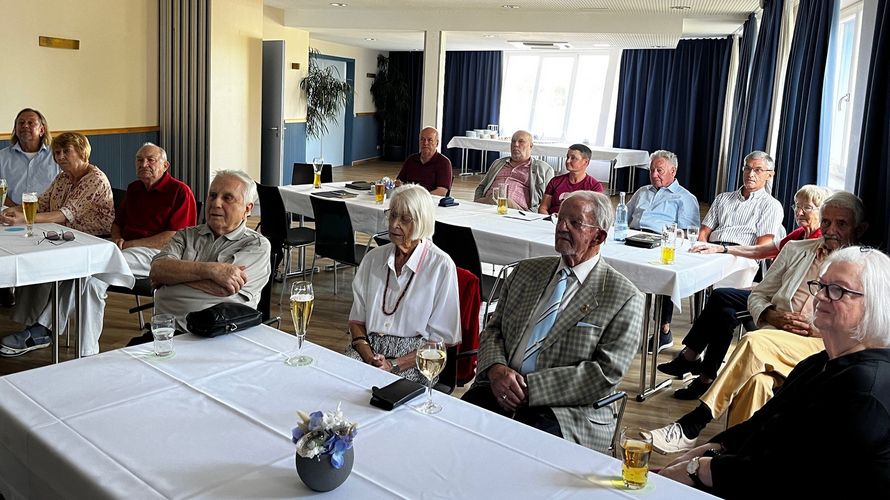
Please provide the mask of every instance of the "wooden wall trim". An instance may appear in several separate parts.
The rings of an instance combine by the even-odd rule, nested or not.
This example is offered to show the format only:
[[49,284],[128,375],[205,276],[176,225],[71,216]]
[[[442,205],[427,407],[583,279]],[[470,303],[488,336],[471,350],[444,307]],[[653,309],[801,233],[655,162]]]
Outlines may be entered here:
[[[120,134],[133,133],[156,132],[160,130],[159,126],[146,126],[142,127],[131,127],[119,128],[97,129],[65,130],[51,130],[53,136],[59,135],[62,133],[72,131],[79,132],[87,136],[94,135],[105,135]],[[0,140],[8,140],[11,138],[11,134],[5,133],[7,134],[0,134]]]
[[305,123],[307,119],[303,118],[297,118],[295,119],[286,119],[285,118],[284,123],[288,124],[289,123]]
[[375,112],[360,112],[355,114],[357,116],[374,116],[375,114]]

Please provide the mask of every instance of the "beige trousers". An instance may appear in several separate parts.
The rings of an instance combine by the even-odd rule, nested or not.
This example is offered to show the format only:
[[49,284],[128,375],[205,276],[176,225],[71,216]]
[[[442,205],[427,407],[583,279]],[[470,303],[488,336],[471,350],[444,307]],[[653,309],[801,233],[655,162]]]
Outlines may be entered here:
[[763,329],[748,333],[743,337],[716,379],[700,400],[711,409],[712,415],[716,419],[730,408],[729,426],[746,420],[772,397],[774,389],[781,384],[798,362],[825,349],[821,338],[804,337],[780,330]]

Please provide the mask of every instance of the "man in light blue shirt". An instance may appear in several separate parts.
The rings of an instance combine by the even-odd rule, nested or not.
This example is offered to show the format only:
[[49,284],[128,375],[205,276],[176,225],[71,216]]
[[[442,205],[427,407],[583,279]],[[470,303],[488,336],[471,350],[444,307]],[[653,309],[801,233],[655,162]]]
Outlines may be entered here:
[[0,151],[0,177],[7,180],[8,190],[5,206],[14,206],[20,204],[23,192],[43,193],[59,173],[60,169],[54,159],[50,145],[52,140],[45,117],[37,110],[25,108],[16,115],[10,146]]
[[[676,155],[670,151],[658,150],[650,155],[649,175],[651,184],[640,188],[635,192],[627,206],[630,219],[629,228],[660,233],[666,224],[676,223],[679,229],[693,228],[698,229],[700,225],[700,209],[696,197],[680,185],[676,179],[678,164]],[[662,301],[661,331],[658,348],[659,352],[672,346],[673,342],[670,326],[673,310],[670,300],[662,296],[658,299]],[[649,352],[654,348],[650,339]]]

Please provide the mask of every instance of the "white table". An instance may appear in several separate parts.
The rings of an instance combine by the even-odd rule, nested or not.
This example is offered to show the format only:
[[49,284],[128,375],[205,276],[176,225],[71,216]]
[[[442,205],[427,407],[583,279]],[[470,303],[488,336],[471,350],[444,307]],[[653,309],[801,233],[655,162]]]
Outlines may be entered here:
[[[588,145],[592,152],[591,161],[606,161],[610,163],[608,187],[611,193],[615,193],[617,169],[624,168],[630,168],[629,183],[629,191],[632,191],[636,168],[648,169],[649,153],[643,150],[622,149]],[[448,148],[462,148],[462,156],[461,175],[468,174],[467,155],[468,149],[483,151],[480,173],[484,173],[487,167],[484,152],[490,151],[503,152],[510,152],[510,139],[484,139],[461,136],[454,136],[447,145]],[[538,156],[551,156],[564,158],[571,144],[539,141],[533,144],[531,155]]]
[[[54,319],[53,332],[59,332],[58,303],[58,282],[92,276],[113,285],[133,287],[134,278],[119,248],[109,241],[56,224],[41,223],[34,225],[33,238],[25,238],[24,226],[0,227],[0,287],[12,287],[51,282],[55,284],[53,292]],[[75,236],[75,240],[62,243],[42,240],[44,231],[71,231]],[[53,362],[58,363],[58,348],[57,335],[53,335]],[[80,356],[80,333],[78,328],[78,341],[76,356]]]
[[370,386],[391,383],[395,376],[309,343],[305,350],[316,359],[312,367],[287,367],[281,353],[294,347],[294,337],[264,326],[210,340],[186,335],[175,339],[176,356],[161,361],[149,356],[150,345],[129,348],[0,378],[0,492],[8,498],[290,498],[314,495],[296,476],[291,430],[297,422],[296,411],[332,410],[340,403],[345,416],[359,423],[355,446],[355,464],[350,478],[327,498],[420,498],[425,495],[455,498],[706,498],[705,494],[653,474],[647,487],[636,493],[612,487],[620,475],[619,461],[438,393],[433,396],[445,407],[437,416],[422,415],[406,405],[389,413],[369,406]]

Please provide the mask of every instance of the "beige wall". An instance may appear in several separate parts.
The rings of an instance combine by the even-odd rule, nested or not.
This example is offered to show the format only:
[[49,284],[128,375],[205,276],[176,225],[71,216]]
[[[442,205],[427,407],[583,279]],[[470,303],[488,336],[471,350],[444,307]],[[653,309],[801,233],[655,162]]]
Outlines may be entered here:
[[[87,0],[69,1],[47,0],[3,0],[0,18],[0,46],[3,52],[0,82],[0,133],[10,133],[16,112],[25,107],[33,107],[45,113],[52,130],[124,128],[158,125],[158,96],[157,65],[158,29],[157,0]],[[80,40],[80,50],[53,49],[38,46],[38,37],[42,35]]]
[[253,177],[259,180],[260,149],[263,6],[261,0],[213,0],[211,7],[210,119],[210,170],[229,169],[243,170]]
[[369,73],[376,73],[377,63],[377,57],[381,52],[375,50],[356,47],[310,38],[309,43],[311,47],[326,55],[355,59],[355,98],[354,113],[375,112],[375,107],[370,92],[370,87],[374,79],[365,76]]

